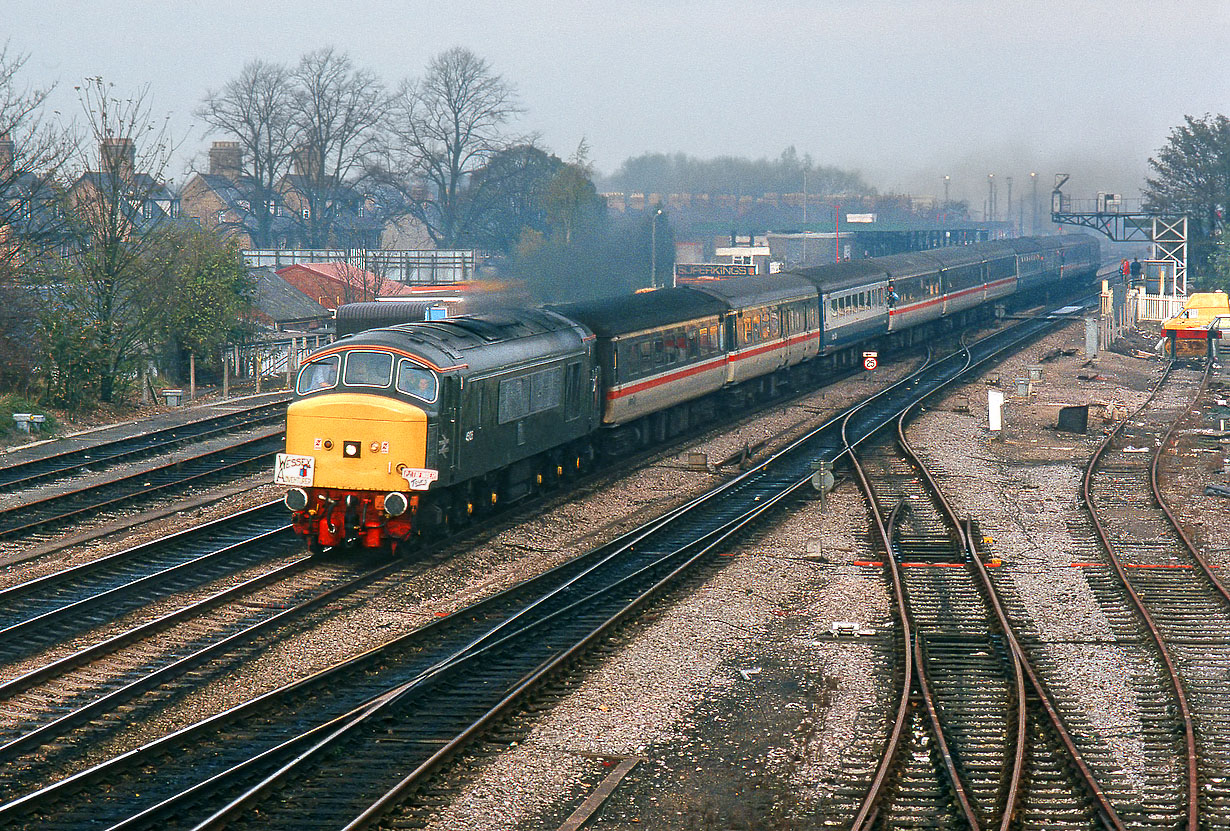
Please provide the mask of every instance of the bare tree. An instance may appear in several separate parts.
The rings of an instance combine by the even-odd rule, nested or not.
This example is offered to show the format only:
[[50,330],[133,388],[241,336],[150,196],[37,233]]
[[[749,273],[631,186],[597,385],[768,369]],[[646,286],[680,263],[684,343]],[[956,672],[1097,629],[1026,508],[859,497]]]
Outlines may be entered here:
[[60,207],[60,173],[74,146],[70,133],[47,119],[43,109],[50,89],[33,88],[21,83],[20,74],[29,56],[11,52],[7,44],[0,48],[0,352],[6,356],[0,371],[0,388],[28,387],[33,362],[31,321],[32,315],[31,293],[20,286],[19,278],[26,265],[63,239],[64,214]]
[[0,246],[0,265],[10,266],[23,259],[28,259],[57,240],[63,227],[63,215],[55,211],[59,174],[74,148],[72,136],[65,130],[47,120],[42,108],[51,89],[36,89],[21,84],[18,77],[29,56],[10,53],[7,43],[0,51],[0,227],[4,245]]
[[249,179],[244,184],[256,225],[251,233],[253,244],[260,249],[274,246],[273,228],[279,202],[278,183],[290,168],[296,135],[293,120],[295,89],[290,70],[283,65],[256,60],[246,64],[238,75],[217,91],[208,91],[196,114],[199,118],[237,140],[243,153],[243,174]]
[[512,87],[484,61],[466,48],[455,47],[433,57],[422,80],[403,82],[394,99],[391,128],[392,138],[387,166],[390,171],[407,171],[411,179],[402,183],[409,197],[409,213],[425,226],[432,239],[441,248],[455,248],[477,221],[485,202],[480,192],[492,179],[474,176],[499,151],[521,142],[502,133],[507,122],[521,111]]
[[384,261],[369,262],[365,252],[357,252],[336,263],[336,275],[342,284],[341,303],[348,303],[373,301],[380,297],[387,281],[389,270]]
[[379,140],[378,128],[385,116],[389,101],[383,84],[373,73],[355,68],[349,56],[327,48],[305,54],[291,74],[295,88],[291,108],[296,142],[291,190],[284,196],[301,223],[306,243],[312,247],[326,247],[334,242],[333,233],[338,217],[346,213],[357,213],[364,197],[350,178],[363,172],[367,162],[375,153]]
[[[153,299],[160,279],[158,258],[151,256],[157,236],[155,232],[174,215],[176,202],[162,179],[174,147],[166,120],[154,119],[145,90],[132,97],[119,97],[110,84],[95,76],[76,87],[84,112],[88,143],[80,146],[75,163],[81,171],[65,195],[71,231],[67,258],[48,258],[46,290],[51,299],[46,313],[52,317],[70,316],[80,328],[80,341],[92,354],[99,399],[116,402],[123,388],[129,381],[163,311]],[[79,377],[67,380],[76,384],[87,381]],[[49,352],[52,363],[59,357]]]

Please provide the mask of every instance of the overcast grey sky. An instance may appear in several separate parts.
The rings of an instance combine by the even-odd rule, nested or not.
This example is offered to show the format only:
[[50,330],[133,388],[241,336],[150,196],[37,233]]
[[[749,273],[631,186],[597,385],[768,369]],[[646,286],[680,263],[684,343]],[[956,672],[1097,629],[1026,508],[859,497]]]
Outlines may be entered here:
[[1053,172],[1071,172],[1070,194],[1080,197],[1105,189],[1136,196],[1149,158],[1186,114],[1230,113],[1230,4],[1222,0],[1045,0],[1041,2],[886,0],[820,0],[768,3],[739,0],[562,3],[545,0],[282,2],[223,0],[204,2],[7,2],[4,14],[11,49],[30,54],[25,78],[37,84],[59,81],[55,104],[66,113],[79,110],[71,87],[84,76],[101,75],[127,92],[148,84],[156,112],[173,114],[186,156],[204,149],[210,139],[190,117],[206,88],[221,86],[252,58],[291,62],[308,50],[333,44],[392,83],[421,72],[431,55],[457,44],[473,49],[516,86],[526,111],[517,128],[540,133],[543,146],[566,159],[584,136],[598,170],[611,173],[624,158],[647,151],[713,155],[776,156],[790,144],[818,162],[857,169],[879,189],[938,195],[944,173],[952,175],[952,196],[981,207],[988,172],[1015,177],[1019,189],[1034,169],[1048,190]]

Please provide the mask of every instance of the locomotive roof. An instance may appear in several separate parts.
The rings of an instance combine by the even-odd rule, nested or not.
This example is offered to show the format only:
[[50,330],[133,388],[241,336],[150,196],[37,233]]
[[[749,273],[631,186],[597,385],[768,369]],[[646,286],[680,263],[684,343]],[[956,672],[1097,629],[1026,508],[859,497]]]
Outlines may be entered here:
[[691,290],[711,295],[725,301],[734,308],[741,308],[751,305],[760,305],[814,297],[816,293],[816,284],[792,273],[762,276],[749,276],[717,280],[689,286]]
[[527,308],[464,316],[431,322],[415,322],[368,330],[339,340],[331,348],[385,347],[404,350],[420,356],[440,368],[466,366],[471,372],[576,353],[584,349],[584,341],[591,336],[581,327],[559,315],[548,311]]
[[636,294],[549,307],[566,317],[580,322],[601,337],[611,337],[693,319],[722,314],[727,308],[727,304],[713,296],[688,288],[671,288]]

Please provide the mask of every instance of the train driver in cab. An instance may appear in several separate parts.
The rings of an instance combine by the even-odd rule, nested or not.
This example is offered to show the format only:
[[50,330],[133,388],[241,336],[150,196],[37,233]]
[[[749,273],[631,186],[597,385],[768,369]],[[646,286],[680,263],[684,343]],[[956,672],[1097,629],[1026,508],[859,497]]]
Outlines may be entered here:
[[300,394],[334,388],[337,382],[339,358],[331,355],[330,358],[308,364],[298,382],[298,390]]

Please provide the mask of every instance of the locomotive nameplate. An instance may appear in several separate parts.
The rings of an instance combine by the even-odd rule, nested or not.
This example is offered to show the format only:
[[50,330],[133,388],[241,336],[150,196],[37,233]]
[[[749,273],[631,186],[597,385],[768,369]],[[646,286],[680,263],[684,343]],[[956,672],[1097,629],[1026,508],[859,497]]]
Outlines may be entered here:
[[308,487],[312,486],[314,479],[314,457],[308,456],[279,453],[276,458],[275,469],[275,483],[292,486]]
[[407,481],[408,485],[411,490],[427,490],[432,482],[438,480],[439,476],[439,471],[432,469],[420,468],[401,468],[399,471],[400,475]]

